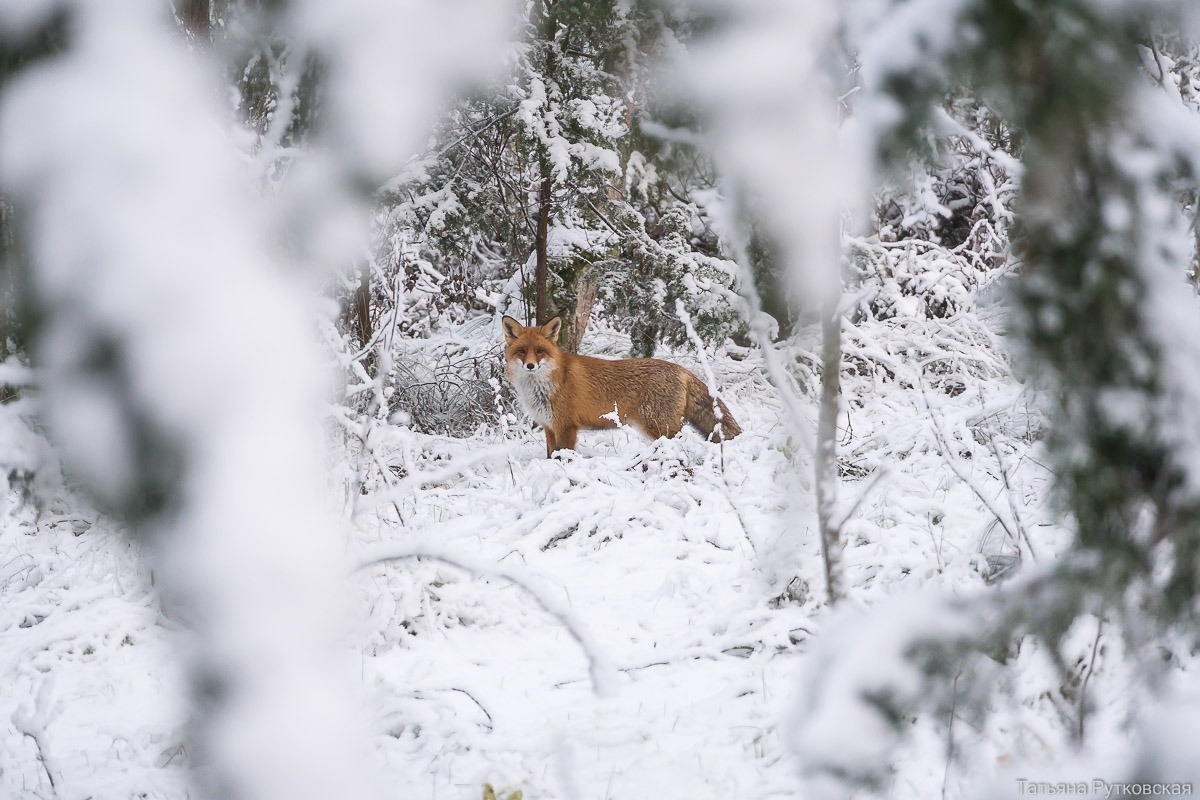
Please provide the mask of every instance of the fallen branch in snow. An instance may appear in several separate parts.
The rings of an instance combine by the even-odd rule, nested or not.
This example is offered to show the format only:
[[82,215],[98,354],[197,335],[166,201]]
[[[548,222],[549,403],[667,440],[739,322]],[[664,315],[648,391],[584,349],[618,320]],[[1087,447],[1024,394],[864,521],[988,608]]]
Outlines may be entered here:
[[58,796],[58,783],[55,778],[55,773],[50,764],[49,749],[45,740],[45,728],[57,713],[57,707],[50,703],[49,696],[54,684],[50,679],[42,682],[36,695],[33,710],[27,706],[14,711],[12,718],[13,725],[23,736],[32,740],[37,751],[37,759],[46,775],[54,795]]
[[733,492],[729,484],[728,477],[722,470],[722,482],[712,480],[709,484],[717,490],[727,502],[733,512],[742,530],[744,537],[753,553],[757,556],[757,548],[751,535],[749,526],[740,504],[735,500]]
[[494,730],[494,720],[492,715],[484,705],[472,694],[467,690],[457,687],[447,687],[442,689],[422,690],[413,691],[410,696],[418,700],[423,699],[428,692],[440,691],[449,692],[457,692],[468,698],[480,711],[487,718],[487,729],[490,731]]
[[516,570],[481,561],[462,553],[453,553],[431,545],[415,545],[415,546],[379,548],[375,553],[366,555],[351,572],[355,573],[373,566],[393,561],[426,558],[463,570],[483,578],[503,578],[523,589],[547,613],[559,621],[580,647],[588,659],[590,677],[594,692],[599,696],[611,696],[615,688],[614,677],[615,671],[602,654],[602,649],[570,609],[551,592],[539,585],[539,579]]
[[24,721],[18,721],[18,715],[14,715],[13,720],[19,731],[26,737],[32,740],[37,751],[37,759],[46,775],[55,796],[59,793],[54,774],[47,762],[46,749],[43,741],[44,731],[40,729],[34,730],[26,726]]
[[1032,560],[1037,563],[1037,557],[1027,530],[1017,508],[1015,491],[1010,480],[1008,470],[1001,453],[996,443],[994,435],[989,434],[988,439],[991,451],[997,460],[1000,474],[1012,516],[1014,525],[1016,527],[1018,536],[1024,541]]
[[[922,384],[920,388],[926,408],[930,415],[931,429],[943,455],[943,459],[955,474],[972,492],[987,510],[991,513],[1020,552],[1022,539],[1020,533],[1024,527],[1018,528],[1015,521],[1006,520],[1004,516],[970,474],[961,464],[958,458],[951,450],[949,439],[943,430]],[[1032,548],[1028,547],[1032,559],[1036,561]],[[1010,509],[1015,513],[1016,508],[1014,503]],[[1004,484],[1008,486],[1007,474]],[[1004,470],[1003,463],[999,467]],[[1027,534],[1025,540],[1028,545]]]

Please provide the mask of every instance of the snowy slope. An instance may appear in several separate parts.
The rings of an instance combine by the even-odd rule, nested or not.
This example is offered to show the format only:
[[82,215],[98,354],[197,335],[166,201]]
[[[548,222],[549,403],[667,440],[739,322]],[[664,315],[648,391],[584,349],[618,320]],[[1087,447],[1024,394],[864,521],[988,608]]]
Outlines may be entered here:
[[[411,793],[472,797],[484,782],[525,792],[527,797],[626,797],[765,796],[791,785],[793,776],[778,737],[778,716],[790,699],[789,657],[807,633],[808,610],[798,604],[771,602],[797,571],[819,586],[813,538],[779,513],[788,505],[807,506],[807,497],[773,434],[771,394],[751,363],[727,361],[718,376],[748,434],[720,450],[690,433],[674,441],[647,442],[628,430],[583,434],[578,453],[546,461],[541,433],[522,423],[514,441],[437,441],[394,429],[393,461],[420,470],[422,460],[453,464],[481,450],[492,454],[458,475],[430,485],[378,492],[399,508],[380,504],[378,516],[360,512],[357,541],[363,555],[400,548],[431,548],[517,574],[518,581],[480,576],[429,561],[371,567],[355,580],[362,607],[363,673],[379,707],[380,754]],[[589,655],[523,585],[561,601],[605,665],[609,696],[596,696],[589,673]]]
[[[457,440],[384,424],[371,431],[376,457],[366,460],[352,447],[337,457],[331,475],[344,491],[357,477],[368,488],[346,507],[348,563],[424,553],[447,558],[399,558],[352,571],[345,643],[347,671],[361,682],[385,795],[399,797],[478,798],[485,783],[532,798],[663,798],[795,796],[800,780],[784,739],[803,657],[827,618],[811,497],[808,452],[785,441],[777,397],[753,352],[739,361],[721,353],[712,361],[717,380],[746,434],[720,449],[688,431],[677,440],[648,442],[627,430],[582,434],[578,453],[545,460],[541,433],[524,421]],[[1038,417],[1009,371],[994,326],[983,313],[942,320],[898,319],[848,331],[842,501],[857,512],[845,529],[850,609],[933,585],[974,592],[989,574],[1015,563],[1016,537],[1046,560],[1067,541],[1043,508],[1049,477],[1037,459]],[[19,503],[13,491],[0,533],[0,673],[8,677],[0,701],[0,795],[183,798],[185,701],[173,625],[161,618],[151,578],[114,522],[89,512],[85,521]],[[936,743],[910,755],[886,795],[917,798],[940,791],[945,760]],[[1035,672],[1025,720],[992,737],[996,749],[1021,740],[1031,726],[1053,727]],[[601,330],[592,350],[619,352],[620,339]],[[811,359],[801,336],[793,351],[801,380]],[[436,338],[404,346],[435,351],[446,340]],[[673,359],[697,369],[694,356],[680,352]]]
[[0,797],[38,797],[184,797],[186,789],[183,742],[187,706],[178,645],[160,611],[151,578],[139,558],[138,547],[97,514],[54,503],[37,515],[32,507],[8,508],[0,541],[0,647]]

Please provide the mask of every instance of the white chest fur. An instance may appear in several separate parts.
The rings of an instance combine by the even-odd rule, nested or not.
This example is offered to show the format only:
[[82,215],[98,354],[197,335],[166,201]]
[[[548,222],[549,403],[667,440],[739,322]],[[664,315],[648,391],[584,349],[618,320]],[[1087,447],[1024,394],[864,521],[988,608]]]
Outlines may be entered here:
[[518,401],[527,414],[536,422],[545,427],[551,426],[553,417],[550,402],[550,398],[553,388],[550,378],[554,365],[553,360],[545,360],[535,369],[529,371],[521,361],[510,362],[508,369],[508,374],[517,396]]

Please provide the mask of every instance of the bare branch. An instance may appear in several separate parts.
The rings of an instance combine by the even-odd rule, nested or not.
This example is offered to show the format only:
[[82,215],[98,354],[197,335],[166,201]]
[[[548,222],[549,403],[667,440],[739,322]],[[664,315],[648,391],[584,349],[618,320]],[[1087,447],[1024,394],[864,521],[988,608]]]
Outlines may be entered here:
[[603,654],[603,649],[576,617],[568,605],[562,602],[555,593],[539,584],[540,579],[521,571],[488,563],[464,554],[451,552],[434,545],[415,545],[403,547],[384,547],[366,555],[352,572],[393,561],[426,558],[463,570],[483,578],[502,578],[521,588],[547,613],[559,621],[584,652],[589,662],[589,674],[594,692],[599,696],[610,696],[614,690],[614,669]]

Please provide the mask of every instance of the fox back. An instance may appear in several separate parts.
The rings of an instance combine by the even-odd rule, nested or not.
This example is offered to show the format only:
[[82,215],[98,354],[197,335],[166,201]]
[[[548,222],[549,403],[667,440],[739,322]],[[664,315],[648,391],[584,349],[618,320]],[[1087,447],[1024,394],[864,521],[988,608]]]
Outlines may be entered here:
[[704,383],[686,369],[659,359],[603,359],[564,352],[556,342],[562,323],[558,316],[542,326],[523,326],[515,319],[506,315],[502,322],[505,334],[507,375],[524,410],[545,429],[548,456],[558,449],[574,449],[578,431],[608,428],[631,424],[652,439],[677,435],[686,421],[710,439],[721,440],[734,438],[742,431],[723,402],[712,397]]

